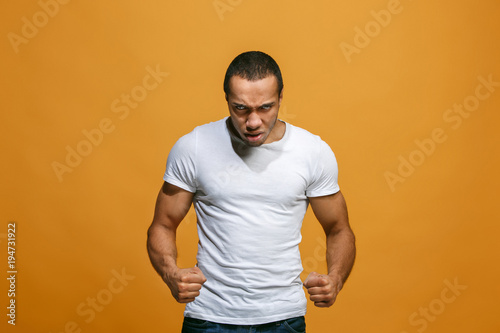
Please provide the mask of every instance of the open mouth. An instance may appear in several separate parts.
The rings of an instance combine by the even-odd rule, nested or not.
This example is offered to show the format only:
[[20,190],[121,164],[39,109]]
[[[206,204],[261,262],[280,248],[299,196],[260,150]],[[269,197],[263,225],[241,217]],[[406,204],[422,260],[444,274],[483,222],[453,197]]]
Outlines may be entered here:
[[248,141],[253,142],[259,141],[262,138],[263,134],[264,133],[259,133],[255,134],[245,133],[245,137],[246,137]]

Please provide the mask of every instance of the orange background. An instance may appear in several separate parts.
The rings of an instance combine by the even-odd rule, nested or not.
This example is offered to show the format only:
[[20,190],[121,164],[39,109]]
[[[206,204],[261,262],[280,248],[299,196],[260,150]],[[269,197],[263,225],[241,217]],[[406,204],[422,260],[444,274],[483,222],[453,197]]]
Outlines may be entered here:
[[[0,258],[1,276],[7,276],[7,223],[17,221],[16,327],[7,324],[8,284],[4,277],[0,283],[0,327],[19,332],[180,332],[183,310],[150,265],[145,246],[146,236],[169,150],[177,139],[196,126],[228,115],[222,91],[223,75],[230,61],[240,52],[259,49],[272,55],[282,67],[285,87],[281,118],[321,136],[336,153],[340,169],[339,182],[348,203],[351,223],[357,237],[358,256],[352,275],[332,309],[317,309],[309,303],[307,318],[308,332],[499,332],[498,301],[500,294],[498,200],[500,86],[479,88],[483,98],[461,117],[449,110],[454,104],[473,103],[480,77],[500,83],[500,2],[491,0],[438,3],[420,0],[382,1],[250,1],[240,0],[91,2],[42,0],[4,3],[0,16],[1,44],[1,162]],[[304,223],[302,249],[305,277],[311,270],[325,271],[323,232],[309,210]],[[195,219],[192,210],[179,229],[179,265],[193,266],[196,249]],[[57,177],[53,162],[66,165],[67,146],[87,154]],[[90,146],[83,131],[95,133],[100,124],[107,133],[97,134]],[[139,102],[128,107],[120,98],[133,92]],[[431,144],[432,131],[441,128],[441,142]],[[146,68],[164,73],[156,82]],[[347,44],[358,50],[348,56],[342,49]],[[427,143],[427,154],[423,153],[415,141]],[[411,158],[418,166],[400,166]],[[453,293],[448,284],[462,285]]]

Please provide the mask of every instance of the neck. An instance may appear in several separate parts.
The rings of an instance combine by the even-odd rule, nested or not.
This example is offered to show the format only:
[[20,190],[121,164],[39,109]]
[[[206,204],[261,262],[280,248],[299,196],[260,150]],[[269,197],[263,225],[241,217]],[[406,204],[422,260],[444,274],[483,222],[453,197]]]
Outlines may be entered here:
[[286,126],[284,122],[278,119],[277,118],[275,125],[272,130],[270,134],[266,143],[270,143],[281,140],[282,139],[284,135],[286,130]]

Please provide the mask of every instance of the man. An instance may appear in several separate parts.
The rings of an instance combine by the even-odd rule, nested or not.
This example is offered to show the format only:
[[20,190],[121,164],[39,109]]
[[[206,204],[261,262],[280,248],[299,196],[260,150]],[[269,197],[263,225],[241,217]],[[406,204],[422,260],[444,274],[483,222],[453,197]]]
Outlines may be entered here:
[[[148,251],[153,266],[168,286],[177,302],[186,303],[183,332],[305,332],[306,301],[303,286],[307,289],[310,299],[317,307],[331,307],[353,267],[355,255],[355,237],[349,225],[345,201],[337,183],[337,165],[335,157],[328,145],[317,136],[278,119],[278,112],[283,96],[283,82],[279,66],[268,54],[254,51],[241,54],[234,59],[227,70],[224,82],[224,89],[230,117],[200,126],[178,140],[169,154],[163,185],[159,193],[153,221],[148,231]],[[328,275],[311,272],[303,284],[300,279],[302,269],[299,250],[302,221],[309,203],[326,234]],[[179,268],[176,263],[176,229],[193,202],[197,216],[199,241],[196,268]]]

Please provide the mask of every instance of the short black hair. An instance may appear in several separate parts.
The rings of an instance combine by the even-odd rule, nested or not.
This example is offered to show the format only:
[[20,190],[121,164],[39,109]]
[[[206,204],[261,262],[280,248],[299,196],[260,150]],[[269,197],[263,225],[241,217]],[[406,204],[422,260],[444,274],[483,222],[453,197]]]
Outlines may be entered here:
[[225,94],[229,94],[229,82],[232,76],[238,76],[250,81],[254,81],[262,79],[272,75],[276,77],[278,85],[278,92],[280,95],[283,88],[283,81],[281,72],[279,67],[275,60],[272,57],[265,53],[260,51],[248,51],[237,56],[230,64],[226,72],[223,86]]

